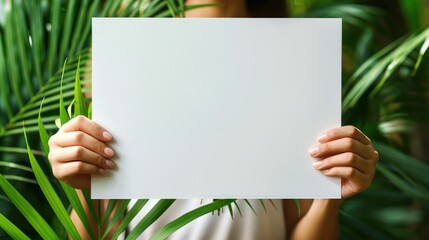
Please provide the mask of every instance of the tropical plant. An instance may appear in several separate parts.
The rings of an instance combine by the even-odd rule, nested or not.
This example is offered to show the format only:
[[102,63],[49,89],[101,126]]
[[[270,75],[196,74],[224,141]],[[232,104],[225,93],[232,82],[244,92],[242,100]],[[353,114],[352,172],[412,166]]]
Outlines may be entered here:
[[[82,84],[87,83],[91,68],[90,63],[90,26],[91,18],[100,16],[141,17],[163,17],[183,15],[184,11],[198,7],[211,6],[205,5],[184,6],[183,1],[112,1],[65,1],[55,0],[49,1],[41,0],[29,1],[13,0],[0,3],[4,9],[1,13],[0,44],[0,89],[1,93],[0,112],[0,147],[2,172],[0,180],[2,206],[6,209],[0,213],[0,225],[7,234],[18,239],[34,238],[39,235],[46,239],[64,238],[68,234],[74,239],[80,238],[69,217],[71,207],[75,209],[91,236],[95,237],[90,228],[88,219],[74,190],[53,177],[46,157],[48,153],[48,132],[57,129],[55,122],[59,116],[59,124],[66,122],[73,115],[80,114],[89,115],[82,93],[87,90],[80,87],[82,75]],[[194,218],[228,205],[232,204],[233,200],[218,200],[189,213],[166,226],[154,236],[155,239],[164,238]],[[130,238],[137,235],[146,228],[172,204],[175,200],[160,200],[130,234]],[[115,234],[117,235],[124,230],[135,215],[145,204],[147,200],[139,200],[127,214]],[[120,202],[116,211],[112,212],[116,202],[112,200],[108,206],[106,216],[112,213],[112,220],[119,219],[125,211],[129,201]],[[115,221],[107,221],[108,217],[95,216],[94,206],[89,204],[92,214],[99,224],[100,229],[104,228],[106,234]],[[31,169],[22,154],[27,152],[30,160]],[[40,134],[41,141],[37,141],[37,133]],[[90,196],[85,192],[86,200]],[[64,106],[69,106],[67,113]],[[22,216],[14,216],[20,212]]]
[[[66,234],[79,239],[68,215],[73,206],[89,231],[88,221],[74,190],[54,178],[47,160],[47,138],[60,125],[76,114],[91,114],[90,106],[85,112],[88,102],[81,94],[89,89],[80,87],[90,81],[91,61],[90,48],[90,22],[92,16],[153,17],[180,16],[187,9],[200,6],[184,6],[183,1],[165,0],[140,0],[136,1],[98,0],[67,1],[57,0],[0,0],[0,186],[4,191],[0,196],[0,226],[6,231],[1,238],[6,234],[17,239],[36,238],[40,236],[50,239],[66,238]],[[428,13],[423,1],[395,1],[396,11],[387,11],[392,5],[371,1],[360,2],[327,0],[321,1],[310,0],[288,1],[291,16],[316,17],[343,17],[343,60],[344,91],[343,96],[343,123],[356,125],[372,138],[382,157],[377,167],[378,173],[369,190],[345,202],[341,211],[342,235],[344,239],[408,239],[420,236],[427,226],[429,209],[429,182],[425,174],[429,171],[428,163],[417,159],[425,156],[412,157],[414,145],[419,142],[411,139],[428,139],[429,125],[429,63],[427,50],[429,44]],[[155,235],[154,239],[162,239],[196,217],[234,203],[233,199],[217,201],[197,209],[166,225]],[[107,221],[107,216],[112,213],[112,220],[119,219],[125,211],[128,201],[113,201],[109,202],[105,216],[97,216],[93,207],[91,213],[102,228],[112,228],[114,221]],[[161,200],[140,223],[129,238],[135,237],[165,211],[175,200]],[[126,227],[130,220],[145,204],[147,200],[140,200],[128,212],[115,234]],[[417,129],[427,131],[424,133],[410,134]]]
[[292,0],[290,6],[291,14],[295,16],[316,17],[341,17],[343,21],[343,124],[356,125],[366,133],[373,141],[380,154],[380,160],[377,166],[377,174],[370,189],[356,197],[347,200],[342,206],[341,215],[342,237],[346,239],[403,239],[428,238],[423,234],[428,227],[429,183],[427,176],[429,169],[426,145],[429,138],[429,27],[429,5],[423,1],[391,1],[387,2],[375,1],[338,1],[327,0],[321,1],[305,0],[295,9]]

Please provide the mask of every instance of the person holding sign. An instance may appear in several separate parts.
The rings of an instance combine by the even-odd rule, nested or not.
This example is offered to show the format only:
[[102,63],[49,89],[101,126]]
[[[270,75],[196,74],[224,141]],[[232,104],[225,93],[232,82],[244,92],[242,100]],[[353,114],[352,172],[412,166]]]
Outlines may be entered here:
[[[375,167],[379,157],[370,140],[358,129],[352,126],[345,126],[328,130],[317,138],[318,144],[310,148],[309,155],[316,159],[313,167],[327,176],[338,177],[342,179],[342,199],[316,199],[299,200],[303,211],[300,216],[293,200],[272,200],[277,209],[270,209],[267,203],[267,214],[257,211],[258,215],[246,216],[242,219],[238,217],[231,219],[228,214],[216,215],[206,215],[184,227],[172,235],[173,239],[320,239],[335,239],[339,237],[338,211],[343,200],[364,191],[370,185],[375,173]],[[78,116],[63,125],[55,135],[51,137],[49,141],[50,151],[49,156],[55,176],[76,189],[89,189],[91,175],[103,175],[115,168],[115,164],[112,160],[115,154],[114,150],[108,146],[114,137],[105,129],[95,122],[82,116]],[[251,16],[245,0],[220,1],[188,0],[186,4],[199,4],[219,2],[224,5],[217,8],[205,8],[189,11],[186,16],[199,17],[207,16],[212,17],[244,17]],[[153,230],[198,206],[201,200],[193,200],[177,200],[167,212],[144,233],[149,235]],[[76,214],[72,212],[72,218],[83,237],[88,237],[86,231]],[[105,201],[95,202],[101,205],[101,211],[105,206]],[[248,5],[252,4],[256,1],[247,1]],[[238,200],[239,204],[243,204],[243,200]]]
[[[337,239],[339,234],[338,211],[343,200],[365,190],[370,184],[375,172],[375,166],[378,159],[378,154],[367,137],[363,133],[353,126],[346,126],[329,130],[318,138],[319,144],[310,150],[309,154],[319,160],[315,162],[314,167],[328,176],[342,177],[342,199],[328,199],[300,200],[302,208],[302,216],[298,216],[298,210],[292,200],[283,200],[284,219],[291,239]],[[49,158],[52,164],[54,175],[71,186],[78,189],[90,189],[90,180],[91,174],[104,174],[115,166],[114,162],[110,160],[114,155],[113,150],[108,147],[108,142],[114,138],[104,129],[93,121],[79,115],[62,126],[58,133],[49,140],[50,151]],[[78,224],[79,220],[75,215],[75,219]],[[84,228],[80,225],[82,231],[86,232]],[[269,227],[266,231],[272,231]]]

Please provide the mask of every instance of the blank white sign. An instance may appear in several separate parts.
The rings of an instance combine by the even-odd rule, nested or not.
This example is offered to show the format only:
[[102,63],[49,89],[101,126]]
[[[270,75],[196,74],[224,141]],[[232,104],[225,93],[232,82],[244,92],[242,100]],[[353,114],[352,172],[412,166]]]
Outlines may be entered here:
[[93,18],[93,119],[111,132],[115,140],[111,145],[116,153],[117,169],[106,176],[92,178],[92,197],[109,199],[152,198],[339,198],[341,194],[340,179],[327,177],[312,168],[313,159],[308,154],[308,149],[317,142],[316,138],[324,131],[341,125],[341,19],[187,19]]

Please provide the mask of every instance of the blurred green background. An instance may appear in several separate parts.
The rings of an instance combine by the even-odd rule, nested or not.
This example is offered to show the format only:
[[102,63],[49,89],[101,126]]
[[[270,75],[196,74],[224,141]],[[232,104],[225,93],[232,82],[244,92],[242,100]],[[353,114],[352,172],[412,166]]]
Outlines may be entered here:
[[[363,130],[374,142],[381,155],[376,176],[369,190],[346,201],[341,208],[342,239],[429,239],[429,53],[429,1],[419,0],[299,0],[280,1],[270,0],[263,1],[249,0],[256,16],[321,17],[337,17],[343,19],[343,125],[352,124]],[[90,46],[91,42],[90,25],[92,16],[165,17],[176,15],[175,10],[168,7],[167,0],[138,0],[122,5],[124,1],[94,0],[69,1],[61,0],[0,0],[0,172],[14,184],[52,225],[58,232],[65,231],[58,222],[35,181],[28,159],[22,132],[22,123],[24,119],[33,150],[52,182],[56,182],[49,169],[49,165],[43,153],[37,130],[37,118],[41,100],[46,97],[42,114],[44,124],[53,134],[56,130],[55,121],[58,117],[59,90],[62,66],[65,59],[69,59],[64,72],[64,95],[68,105],[73,97],[73,82],[78,56],[82,57],[81,67],[84,83],[90,80]],[[0,212],[31,236],[38,236],[4,194],[0,192]],[[0,232],[0,238],[6,238],[5,232]]]

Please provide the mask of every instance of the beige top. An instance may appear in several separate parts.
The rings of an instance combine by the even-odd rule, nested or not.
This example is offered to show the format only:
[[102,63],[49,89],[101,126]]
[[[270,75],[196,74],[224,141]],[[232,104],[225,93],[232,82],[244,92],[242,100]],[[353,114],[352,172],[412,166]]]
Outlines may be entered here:
[[[267,211],[266,213],[263,207],[259,200],[249,200],[257,214],[256,216],[244,200],[238,200],[237,203],[240,207],[241,212],[243,217],[240,217],[237,207],[233,205],[233,214],[234,218],[232,219],[227,206],[222,209],[219,216],[217,211],[213,214],[209,213],[191,222],[171,235],[168,239],[173,240],[253,240],[265,239],[276,240],[284,240],[286,233],[282,205],[282,200],[273,200],[274,206],[269,200],[263,200]],[[189,199],[185,200],[176,200],[170,208],[156,221],[147,229],[143,233],[138,239],[148,239],[161,227],[180,216],[198,207],[202,204],[210,203],[212,199]],[[130,228],[132,229],[145,214],[155,205],[158,200],[154,198],[146,204],[141,211],[131,223]],[[130,205],[135,204],[133,200]]]

